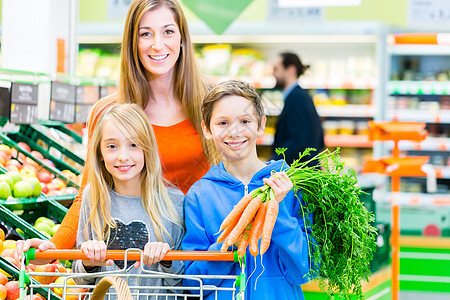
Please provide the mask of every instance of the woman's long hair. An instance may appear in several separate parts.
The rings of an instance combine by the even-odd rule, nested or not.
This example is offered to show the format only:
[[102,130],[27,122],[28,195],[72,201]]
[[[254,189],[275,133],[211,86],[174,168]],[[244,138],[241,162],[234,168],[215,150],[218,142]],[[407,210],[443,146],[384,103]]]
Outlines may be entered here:
[[144,66],[140,63],[138,52],[139,24],[145,12],[164,7],[170,9],[179,28],[181,36],[181,47],[179,57],[174,70],[174,92],[180,100],[183,108],[189,120],[196,130],[201,140],[204,152],[211,163],[216,163],[218,158],[217,151],[212,143],[206,140],[202,133],[201,124],[201,102],[211,86],[200,74],[196,63],[194,50],[191,41],[186,19],[179,3],[175,0],[136,0],[132,2],[125,20],[125,24],[121,52],[120,78],[119,85],[119,102],[123,102],[136,103],[143,108],[147,106],[150,94],[150,89]]
[[[159,242],[168,242],[165,236],[173,242],[170,233],[164,228],[162,219],[166,219],[184,229],[184,222],[177,213],[168,193],[163,176],[155,137],[151,126],[146,115],[141,107],[136,104],[116,104],[106,109],[100,117],[97,125],[94,129],[90,146],[90,159],[89,180],[90,188],[86,200],[90,201],[90,213],[87,224],[90,224],[97,238],[108,241],[110,229],[116,226],[111,214],[111,201],[109,191],[114,188],[114,181],[112,176],[105,167],[101,152],[102,136],[103,129],[107,121],[114,120],[122,133],[129,137],[134,143],[143,150],[144,158],[144,166],[141,172],[140,181],[140,186],[135,188],[140,189],[142,204],[152,223],[153,229]],[[85,238],[87,233],[87,225],[84,229]]]

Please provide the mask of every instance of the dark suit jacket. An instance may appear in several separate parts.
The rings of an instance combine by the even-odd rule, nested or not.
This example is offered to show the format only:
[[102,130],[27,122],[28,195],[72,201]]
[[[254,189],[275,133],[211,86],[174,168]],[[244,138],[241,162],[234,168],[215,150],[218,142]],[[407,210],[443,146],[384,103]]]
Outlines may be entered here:
[[[285,154],[287,163],[290,164],[299,157],[299,152],[303,152],[307,148],[316,148],[317,152],[311,152],[311,155],[301,160],[305,161],[310,159],[324,148],[324,142],[323,131],[320,118],[316,110],[312,99],[308,92],[297,85],[285,99],[284,107],[278,119],[274,140],[273,151],[277,148],[287,148]],[[283,158],[274,152],[274,159]],[[317,165],[315,163],[310,165]]]

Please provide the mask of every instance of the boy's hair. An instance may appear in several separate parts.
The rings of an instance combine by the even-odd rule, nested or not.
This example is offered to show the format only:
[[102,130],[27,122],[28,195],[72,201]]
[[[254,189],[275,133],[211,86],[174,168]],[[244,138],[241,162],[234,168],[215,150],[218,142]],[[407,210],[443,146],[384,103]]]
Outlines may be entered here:
[[[167,242],[165,236],[172,240],[169,232],[164,228],[162,218],[166,219],[184,228],[183,220],[178,216],[168,193],[162,174],[162,170],[155,136],[147,117],[142,108],[136,104],[115,104],[105,110],[100,117],[96,126],[93,131],[92,138],[89,146],[91,155],[89,156],[90,166],[88,175],[90,187],[89,193],[87,198],[90,203],[90,214],[86,225],[90,224],[97,238],[107,241],[109,237],[109,231],[116,226],[110,212],[111,202],[109,190],[114,188],[114,181],[112,176],[105,167],[101,152],[103,129],[107,121],[114,120],[122,133],[127,136],[143,150],[144,166],[141,172],[140,181],[141,202],[152,223],[154,231],[159,241]],[[86,235],[87,225],[84,232]]]
[[210,130],[210,124],[213,111],[215,103],[221,99],[226,96],[239,96],[244,98],[251,102],[253,108],[256,115],[258,124],[258,128],[260,128],[262,120],[264,116],[264,108],[262,104],[261,99],[259,95],[251,84],[242,81],[232,80],[228,80],[220,83],[216,86],[207,94],[203,100],[202,105],[202,118],[204,122],[207,129]]

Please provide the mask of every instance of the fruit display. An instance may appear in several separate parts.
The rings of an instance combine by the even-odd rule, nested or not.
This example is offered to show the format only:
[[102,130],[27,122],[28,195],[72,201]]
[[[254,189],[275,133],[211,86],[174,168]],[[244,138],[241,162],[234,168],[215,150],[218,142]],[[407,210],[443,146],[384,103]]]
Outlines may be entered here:
[[[3,144],[0,147],[0,166],[7,170],[7,174],[0,174],[0,199],[7,199],[10,197],[19,198],[38,197],[41,192],[48,196],[74,194],[78,193],[78,189],[74,186],[70,186],[63,180],[44,167],[46,165],[54,168],[54,164],[51,160],[45,159],[43,155],[37,151],[32,151],[27,144],[20,141],[17,145],[24,150],[29,152],[36,160],[31,159],[22,153],[18,153],[16,149]],[[62,170],[61,173],[70,182],[77,184],[81,181],[81,176],[78,176],[69,170]],[[41,164],[35,161],[37,160],[43,163]]]
[[49,238],[55,234],[55,233],[58,229],[60,225],[61,224],[56,223],[52,220],[46,217],[43,217],[43,216],[38,218],[35,222],[33,226],[35,228]]

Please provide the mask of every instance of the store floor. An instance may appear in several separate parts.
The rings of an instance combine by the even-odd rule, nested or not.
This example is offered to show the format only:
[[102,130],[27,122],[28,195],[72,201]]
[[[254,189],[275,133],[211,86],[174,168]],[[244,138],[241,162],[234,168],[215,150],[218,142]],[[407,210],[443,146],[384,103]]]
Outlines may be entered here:
[[448,293],[429,293],[409,292],[400,292],[400,296],[399,299],[402,300],[421,300],[425,299],[430,300],[446,300],[450,299],[450,294]]

